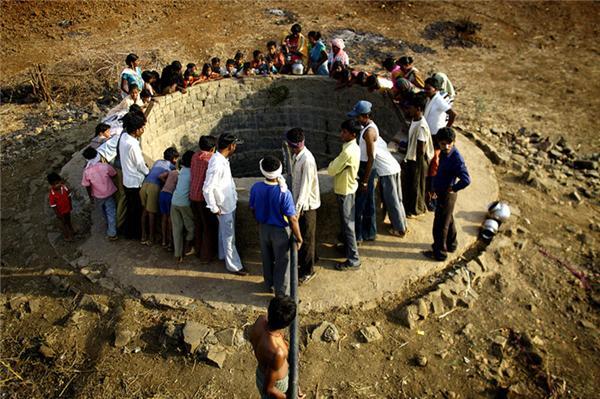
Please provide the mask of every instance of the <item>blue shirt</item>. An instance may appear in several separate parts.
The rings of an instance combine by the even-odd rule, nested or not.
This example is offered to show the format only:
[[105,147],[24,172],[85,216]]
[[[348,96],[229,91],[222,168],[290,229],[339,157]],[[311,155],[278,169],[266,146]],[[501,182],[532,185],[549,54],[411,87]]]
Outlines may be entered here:
[[168,172],[174,169],[176,167],[170,161],[164,160],[157,160],[154,164],[147,175],[144,180],[145,183],[150,183],[155,184],[162,187],[163,182],[159,178],[160,175],[165,172]]
[[286,216],[292,216],[296,215],[295,207],[292,195],[290,191],[282,192],[277,183],[271,184],[264,182],[258,182],[253,185],[250,192],[250,199],[249,204],[254,213],[256,220],[261,224],[266,224],[281,227],[285,227],[289,226]]
[[190,206],[189,192],[190,190],[190,168],[186,167],[182,167],[179,173],[177,184],[175,189],[173,193],[172,201],[172,205],[179,206]]
[[456,192],[468,186],[471,181],[464,159],[457,149],[454,146],[447,155],[443,150],[440,154],[439,166],[436,177],[434,175],[432,184],[435,192],[446,192],[450,187]]

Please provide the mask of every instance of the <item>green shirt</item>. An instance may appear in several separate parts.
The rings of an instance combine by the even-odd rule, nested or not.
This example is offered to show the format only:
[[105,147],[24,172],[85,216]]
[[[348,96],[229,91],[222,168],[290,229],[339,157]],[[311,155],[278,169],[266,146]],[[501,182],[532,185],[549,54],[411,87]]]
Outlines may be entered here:
[[334,193],[340,195],[346,195],[355,193],[358,187],[357,177],[360,161],[360,149],[355,139],[343,144],[342,150],[338,156],[328,165],[328,174],[334,177]]

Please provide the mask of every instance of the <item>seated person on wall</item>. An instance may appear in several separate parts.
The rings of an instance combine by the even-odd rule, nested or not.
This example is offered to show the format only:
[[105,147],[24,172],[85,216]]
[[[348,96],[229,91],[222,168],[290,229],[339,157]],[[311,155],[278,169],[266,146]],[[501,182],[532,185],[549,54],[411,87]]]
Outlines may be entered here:
[[393,58],[389,57],[383,61],[382,65],[390,74],[390,79],[389,79],[392,83],[394,91],[397,91],[397,87],[396,83],[398,78],[402,77],[402,70],[399,64],[396,63]]
[[102,121],[108,124],[122,117],[127,113],[132,105],[135,104],[141,107],[144,105],[140,95],[140,90],[136,84],[130,84],[129,87],[129,94],[117,105],[110,110]]
[[285,64],[285,58],[282,52],[277,49],[277,46],[275,41],[269,41],[266,46],[267,48],[267,55],[271,57],[273,60],[273,64],[280,74],[282,69]]
[[278,74],[278,71],[273,62],[273,59],[269,56],[267,56],[264,63],[263,63],[259,69],[259,73],[264,76]]
[[287,73],[294,73],[296,69],[293,64],[303,64],[307,61],[308,52],[307,41],[303,34],[301,33],[302,29],[301,25],[297,23],[291,26],[290,34],[286,36],[282,42],[282,46],[285,47],[287,56],[286,59],[286,67]]
[[158,94],[159,86],[160,75],[155,71],[151,71],[147,70],[142,72],[142,76],[144,83],[143,89],[148,91],[153,97]]
[[226,65],[222,72],[222,77],[225,78],[232,78],[236,76],[237,72],[237,70],[235,66],[235,62],[233,59],[229,59],[226,61]]
[[200,74],[199,82],[204,82],[212,80],[218,80],[223,78],[218,74],[212,71],[212,68],[210,64],[206,63],[205,63]]
[[412,57],[408,56],[401,56],[397,61],[401,68],[402,73],[402,77],[406,79],[419,89],[424,89],[424,81],[418,69],[413,65],[414,61]]
[[244,59],[245,57],[244,53],[239,50],[238,50],[235,55],[234,58],[234,63],[235,61],[234,67],[238,70],[240,70],[242,67],[244,63]]
[[184,73],[184,81],[185,87],[188,87],[194,85],[199,79],[200,81],[200,74],[198,73],[198,69],[195,63],[188,63],[187,66],[186,70]]
[[141,90],[144,84],[144,81],[142,77],[142,71],[139,65],[139,57],[135,54],[132,53],[127,56],[125,61],[127,66],[121,73],[121,79],[120,83],[121,97],[124,98],[130,94],[130,86],[134,85]]
[[185,93],[185,86],[181,62],[177,61],[173,61],[170,65],[168,65],[163,69],[160,80],[161,86],[161,94],[165,95],[173,93],[176,91],[181,91],[179,92]]
[[220,65],[221,60],[217,57],[213,57],[211,60],[211,65],[212,71],[220,76],[222,76],[222,73],[223,71]]
[[345,45],[343,40],[339,38],[331,40],[331,50],[328,56],[328,66],[331,70],[333,63],[340,61],[345,68],[349,67],[349,58],[346,52],[344,51]]
[[309,56],[309,63],[310,69],[314,75],[318,75],[329,76],[328,63],[328,56],[325,43],[322,41],[320,32],[312,31],[308,33],[308,38],[311,45]]

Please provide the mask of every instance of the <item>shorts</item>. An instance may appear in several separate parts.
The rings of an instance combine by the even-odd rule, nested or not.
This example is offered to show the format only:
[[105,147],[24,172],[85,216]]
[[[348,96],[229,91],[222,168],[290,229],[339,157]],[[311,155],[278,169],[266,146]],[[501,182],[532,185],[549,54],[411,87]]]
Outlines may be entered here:
[[142,207],[148,212],[153,213],[157,213],[159,210],[159,199],[160,187],[153,183],[143,183],[143,184],[140,190],[140,196]]
[[172,194],[172,193],[161,191],[159,195],[159,202],[160,214],[163,215],[170,215],[171,206]]

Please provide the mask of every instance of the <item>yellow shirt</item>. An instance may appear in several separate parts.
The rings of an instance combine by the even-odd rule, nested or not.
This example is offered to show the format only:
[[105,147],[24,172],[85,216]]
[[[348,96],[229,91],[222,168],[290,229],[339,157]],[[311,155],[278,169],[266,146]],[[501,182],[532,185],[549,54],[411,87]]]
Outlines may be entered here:
[[355,139],[343,144],[340,154],[328,165],[328,174],[334,177],[334,193],[340,195],[346,195],[355,193],[358,187],[357,176],[360,163],[360,149]]

